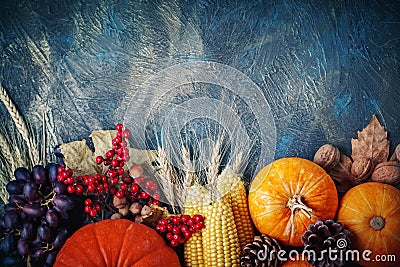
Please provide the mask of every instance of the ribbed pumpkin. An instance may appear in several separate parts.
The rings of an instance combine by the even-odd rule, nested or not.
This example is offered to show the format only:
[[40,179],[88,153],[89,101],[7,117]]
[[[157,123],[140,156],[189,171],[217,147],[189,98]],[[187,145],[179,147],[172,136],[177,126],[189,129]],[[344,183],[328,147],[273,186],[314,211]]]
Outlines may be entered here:
[[[400,260],[400,190],[390,185],[374,182],[368,182],[352,188],[344,195],[341,201],[338,213],[338,221],[342,222],[352,235],[352,247],[360,252],[360,259],[362,260],[362,252],[366,250],[372,251],[372,255],[367,255],[372,261],[376,255],[384,255],[385,258],[388,255],[395,255],[398,263]],[[396,263],[392,261],[380,262],[374,261],[366,262],[361,260],[361,264],[365,266],[392,266]]]
[[301,238],[310,223],[314,223],[318,220],[334,219],[338,205],[338,197],[335,185],[330,176],[318,165],[308,160],[299,158],[283,158],[273,162],[265,167],[257,174],[252,183],[249,194],[249,207],[251,216],[256,227],[260,232],[276,239],[283,245],[296,246],[302,246]]
[[104,220],[100,222],[87,225],[75,232],[67,241],[58,254],[55,262],[54,267],[74,267],[78,266],[91,267],[173,267],[180,266],[179,260],[176,254],[154,230],[142,224],[135,223],[128,220],[121,219],[117,220]]

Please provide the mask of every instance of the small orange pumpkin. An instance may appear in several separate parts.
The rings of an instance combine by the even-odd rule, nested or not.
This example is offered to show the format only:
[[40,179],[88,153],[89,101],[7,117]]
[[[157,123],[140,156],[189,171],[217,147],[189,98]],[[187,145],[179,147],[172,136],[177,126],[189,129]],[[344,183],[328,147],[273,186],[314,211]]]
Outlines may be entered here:
[[[376,182],[368,182],[352,188],[343,196],[338,213],[338,221],[342,222],[351,233],[352,248],[357,249],[360,255],[361,264],[365,266],[392,266],[396,263],[392,261],[379,262],[374,260],[376,255],[387,257],[395,254],[396,262],[400,262],[400,190],[390,185]],[[365,256],[372,260],[368,262],[363,260],[362,253],[367,250],[370,250],[373,254]]]
[[89,224],[76,231],[66,242],[58,254],[55,262],[54,267],[73,267],[77,266],[94,267],[175,267],[180,266],[179,260],[176,254],[154,230],[142,224],[135,223],[124,219],[116,220],[104,220],[97,223]]
[[308,160],[299,158],[282,158],[264,167],[256,176],[252,182],[248,198],[250,214],[257,229],[262,233],[277,239],[282,245],[297,246],[302,246],[301,237],[306,230],[309,224],[314,223],[318,220],[334,219],[338,205],[338,197],[335,185],[330,176],[318,165]]

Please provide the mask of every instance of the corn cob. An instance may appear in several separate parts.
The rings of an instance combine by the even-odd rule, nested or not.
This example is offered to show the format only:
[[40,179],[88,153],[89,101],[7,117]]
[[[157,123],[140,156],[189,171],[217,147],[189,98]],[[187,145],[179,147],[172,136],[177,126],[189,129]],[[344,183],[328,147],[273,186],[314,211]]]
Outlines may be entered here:
[[220,175],[218,179],[217,186],[218,191],[222,195],[229,195],[231,200],[231,205],[234,217],[234,219],[239,239],[239,243],[241,251],[245,245],[253,241],[254,235],[254,231],[251,220],[248,207],[247,201],[247,197],[245,188],[244,183],[235,173],[228,169],[225,169]]
[[[197,230],[188,241],[184,243],[184,256],[185,266],[190,267],[200,267],[205,266],[203,258],[202,232]],[[190,187],[186,200],[185,207],[185,214],[192,216],[196,214],[203,214],[203,200],[207,191],[205,188],[199,185],[195,185]]]
[[205,256],[204,261],[205,266],[233,266],[238,267],[240,262],[240,250],[238,237],[233,214],[230,202],[230,196],[227,195],[204,207],[205,223],[205,227],[203,230],[203,251]]

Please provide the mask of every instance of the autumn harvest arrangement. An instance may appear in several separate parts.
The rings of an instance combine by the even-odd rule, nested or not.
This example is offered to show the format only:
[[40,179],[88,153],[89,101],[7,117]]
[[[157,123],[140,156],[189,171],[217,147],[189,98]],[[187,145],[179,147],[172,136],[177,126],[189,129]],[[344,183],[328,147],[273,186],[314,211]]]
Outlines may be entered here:
[[[198,266],[355,266],[398,266],[400,259],[400,191],[395,187],[400,185],[400,146],[390,155],[387,133],[376,117],[352,141],[352,156],[347,156],[332,144],[324,144],[315,154],[313,161],[301,158],[289,157],[275,160],[259,171],[250,184],[244,183],[243,172],[252,156],[245,150],[227,157],[227,149],[222,139],[215,139],[204,169],[196,169],[195,151],[184,145],[180,148],[183,169],[177,168],[170,159],[165,148],[158,142],[155,150],[141,150],[131,147],[132,134],[123,124],[116,124],[116,129],[93,131],[89,138],[95,150],[90,149],[85,139],[59,145],[53,153],[58,157],[51,163],[45,162],[42,151],[25,122],[3,89],[2,99],[16,124],[20,138],[17,143],[3,142],[11,145],[2,147],[4,154],[14,145],[21,156],[8,162],[1,161],[3,181],[1,196],[4,203],[4,215],[0,220],[0,266],[181,266],[193,267]],[[386,254],[389,260],[380,262],[345,258],[346,252],[363,251],[371,251],[369,259]],[[288,257],[295,254],[308,257],[298,258]]]

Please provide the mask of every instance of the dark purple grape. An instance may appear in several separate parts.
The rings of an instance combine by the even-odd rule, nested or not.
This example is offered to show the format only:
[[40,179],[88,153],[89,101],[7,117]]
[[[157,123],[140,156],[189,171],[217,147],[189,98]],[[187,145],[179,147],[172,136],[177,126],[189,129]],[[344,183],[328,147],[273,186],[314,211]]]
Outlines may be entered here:
[[55,163],[51,163],[47,164],[46,168],[48,171],[48,176],[51,183],[55,183],[57,181],[58,171],[58,167],[59,165]]
[[53,153],[54,155],[59,158],[64,158],[64,156],[61,152],[60,145],[58,145],[54,148]]
[[62,210],[57,207],[58,206],[54,206],[53,209],[57,211],[59,213],[62,220],[68,220],[69,216],[68,213],[68,211]]
[[52,231],[50,227],[49,226],[45,224],[41,224],[38,228],[37,230],[37,234],[40,239],[44,242],[48,242],[47,243],[51,242],[52,235]]
[[14,174],[14,176],[16,179],[17,180],[29,181],[33,181],[32,173],[27,169],[23,167],[18,167],[20,168],[15,169]]
[[34,181],[38,184],[46,184],[48,181],[48,177],[47,170],[41,165],[35,165],[32,169],[32,174]]
[[39,237],[35,237],[37,238],[31,242],[31,246],[34,248],[38,248],[44,245],[44,243]]
[[57,228],[61,219],[60,217],[61,217],[59,213],[55,210],[53,209],[51,209],[46,212],[45,219],[49,226],[54,227],[52,228]]
[[36,229],[35,225],[31,222],[29,221],[25,221],[20,231],[21,237],[22,238],[26,240],[33,240],[36,236]]
[[55,238],[55,239],[52,244],[55,248],[61,248],[67,240],[68,232],[66,228],[63,228],[59,229]]
[[23,190],[23,194],[26,200],[30,201],[34,201],[38,199],[39,198],[38,187],[35,183],[31,182],[27,182],[24,186]]
[[10,195],[9,199],[8,200],[9,203],[14,203],[20,206],[22,206],[26,204],[27,202],[24,197],[23,195]]
[[21,256],[28,256],[30,252],[29,244],[27,240],[21,239],[19,239],[18,242],[17,247],[18,251]]
[[17,205],[14,203],[8,203],[4,206],[4,210],[6,213],[10,211],[15,211],[19,209]]
[[40,188],[40,192],[45,196],[49,195],[52,191],[53,193],[53,189],[52,185],[46,185],[44,186],[43,186]]
[[54,184],[54,186],[53,191],[58,195],[64,194],[67,193],[67,187],[69,187],[65,184],[61,182],[57,181]]
[[21,218],[18,212],[14,211],[9,211],[11,212],[7,212],[4,216],[4,224],[7,229],[15,229],[20,227],[22,223]]
[[9,194],[18,195],[23,193],[23,189],[25,184],[25,181],[21,180],[12,180],[6,185],[6,189]]
[[45,267],[49,267],[53,266],[54,262],[55,262],[58,251],[57,251],[52,250],[48,252],[46,258],[44,267],[45,265]]
[[14,267],[23,266],[23,262],[20,256],[7,256],[3,259],[2,260],[2,265],[0,266],[7,267]]
[[27,204],[23,207],[23,211],[28,217],[32,217],[35,218],[44,216],[46,212],[46,208],[37,203],[33,203],[31,204]]
[[42,257],[45,253],[43,249],[35,249],[37,250],[33,250],[31,254],[31,258],[34,259],[38,259]]
[[6,254],[11,254],[15,249],[16,251],[17,245],[17,240],[14,234],[12,233],[8,233],[10,234],[5,234],[5,235],[1,243],[1,248],[5,255]]
[[54,205],[60,210],[68,211],[72,209],[74,206],[73,200],[68,197],[69,196],[63,195],[56,195],[53,200],[54,201]]

